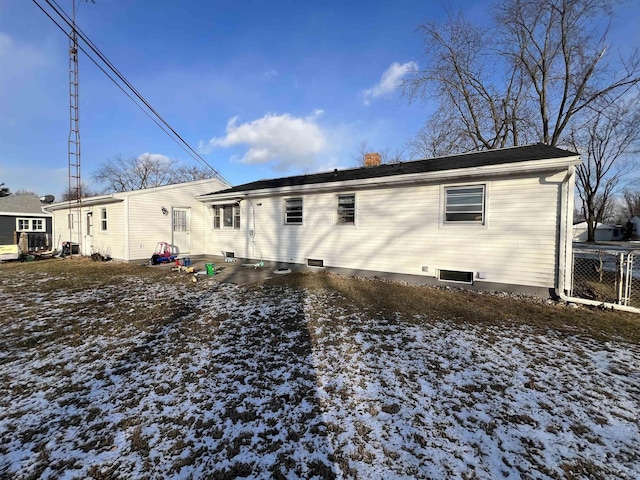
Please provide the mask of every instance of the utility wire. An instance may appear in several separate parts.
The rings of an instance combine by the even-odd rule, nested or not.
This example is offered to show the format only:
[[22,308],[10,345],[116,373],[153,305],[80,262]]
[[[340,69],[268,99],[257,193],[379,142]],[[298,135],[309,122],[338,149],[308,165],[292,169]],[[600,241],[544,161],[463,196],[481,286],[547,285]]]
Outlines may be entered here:
[[[99,49],[77,25],[74,27],[73,22],[60,6],[53,0],[45,0],[51,9],[73,30],[75,30],[78,35],[98,57],[120,80],[147,108],[147,110],[135,100],[116,79],[107,72],[103,66],[98,63],[95,58],[80,45],[78,47],[114,84],[166,134],[191,157],[206,166],[214,173],[216,177],[226,182],[222,175],[194,150],[168,123],[150,104],[130,82],[119,71]],[[54,24],[68,36],[70,35],[65,28],[55,19],[35,0],[32,0],[36,5]],[[153,112],[153,117],[149,112]]]

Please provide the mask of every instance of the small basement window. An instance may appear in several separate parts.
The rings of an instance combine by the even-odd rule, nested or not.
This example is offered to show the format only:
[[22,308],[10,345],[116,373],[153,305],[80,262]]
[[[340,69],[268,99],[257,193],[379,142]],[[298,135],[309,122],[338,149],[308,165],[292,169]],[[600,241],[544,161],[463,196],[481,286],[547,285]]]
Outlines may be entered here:
[[323,267],[323,260],[319,259],[308,259],[307,261],[307,265],[313,267]]
[[438,279],[442,281],[455,282],[460,283],[473,284],[473,272],[460,271],[446,270],[438,270]]

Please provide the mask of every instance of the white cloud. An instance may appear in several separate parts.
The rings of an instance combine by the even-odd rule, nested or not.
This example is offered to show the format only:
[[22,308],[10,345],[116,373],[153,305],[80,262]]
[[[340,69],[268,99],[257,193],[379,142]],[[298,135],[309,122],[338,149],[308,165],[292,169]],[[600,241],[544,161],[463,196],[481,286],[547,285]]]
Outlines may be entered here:
[[138,161],[141,161],[147,159],[153,162],[164,163],[168,165],[172,163],[172,160],[167,156],[166,155],[150,153],[146,152],[138,156]]
[[317,161],[317,157],[325,148],[327,143],[325,135],[317,123],[318,118],[323,114],[323,110],[315,110],[313,114],[304,118],[284,114],[280,115],[268,114],[263,117],[243,124],[239,124],[237,115],[228,121],[225,137],[215,137],[205,143],[200,141],[200,150],[204,153],[209,153],[218,148],[227,148],[241,145],[245,145],[249,147],[242,157],[238,157],[237,161],[246,164],[254,165],[275,161],[274,169],[281,171],[288,170],[295,167],[306,169],[313,166]]
[[276,69],[271,69],[267,71],[262,75],[267,78],[277,77],[279,74]]
[[365,105],[370,105],[371,99],[386,95],[394,91],[405,76],[419,67],[415,62],[411,61],[403,64],[395,62],[383,73],[379,82],[369,89],[363,90],[364,102]]

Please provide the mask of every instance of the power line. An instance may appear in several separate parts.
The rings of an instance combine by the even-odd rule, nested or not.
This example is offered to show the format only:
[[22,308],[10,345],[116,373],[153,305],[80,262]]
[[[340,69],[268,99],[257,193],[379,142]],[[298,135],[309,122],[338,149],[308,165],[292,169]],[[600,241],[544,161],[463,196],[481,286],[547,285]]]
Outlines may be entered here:
[[[78,36],[94,53],[120,81],[119,82],[111,75],[107,71],[91,54],[80,45],[78,47],[113,83],[167,135],[190,156],[197,161],[209,168],[217,178],[226,181],[219,172],[192,148],[140,93],[112,63],[88,37],[78,26],[74,26],[72,21],[63,9],[57,4],[55,0],[44,0],[49,6],[71,29],[76,31]],[[65,28],[55,19],[36,0],[32,0],[36,5],[54,24],[68,36],[70,35]],[[134,97],[128,93],[121,84],[122,82],[144,105],[146,109],[136,101]]]

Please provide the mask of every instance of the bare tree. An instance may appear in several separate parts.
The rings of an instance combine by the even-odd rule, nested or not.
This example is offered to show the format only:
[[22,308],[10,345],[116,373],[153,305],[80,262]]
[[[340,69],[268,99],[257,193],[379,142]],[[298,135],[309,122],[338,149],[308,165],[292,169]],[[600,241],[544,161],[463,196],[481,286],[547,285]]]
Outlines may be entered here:
[[177,161],[163,156],[145,154],[138,157],[125,158],[121,156],[117,156],[102,163],[92,175],[93,180],[101,184],[106,185],[105,192],[122,192],[149,188],[195,180],[217,177],[217,172],[195,166],[179,166]]
[[627,220],[637,215],[640,216],[640,190],[625,189],[623,192],[623,213]]
[[454,150],[461,144],[464,150],[497,148],[538,141],[551,145],[559,144],[577,116],[614,102],[640,82],[640,65],[637,52],[616,62],[606,47],[608,22],[612,17],[611,6],[616,0],[506,0],[494,2],[490,28],[475,25],[463,15],[451,16],[442,24],[433,22],[420,25],[419,30],[423,37],[426,57],[426,68],[417,71],[403,82],[404,93],[411,98],[436,101],[436,110],[431,120],[439,127],[422,133],[433,132],[434,138],[422,143],[431,146],[437,141]]
[[[90,187],[83,183],[82,182],[81,189],[81,194],[82,198],[85,198],[97,196],[99,193],[95,191]],[[77,193],[74,189],[70,190],[68,187],[61,195],[61,201],[77,200]]]
[[37,193],[31,190],[24,189],[20,189],[12,193],[15,195],[28,195],[37,196]]
[[613,210],[612,200],[621,182],[634,168],[633,154],[638,152],[640,140],[640,112],[638,108],[639,102],[636,98],[635,101],[611,106],[597,113],[584,127],[572,129],[568,141],[571,146],[581,154],[582,162],[576,169],[577,187],[587,225],[587,242],[595,241],[595,225],[611,215]]

